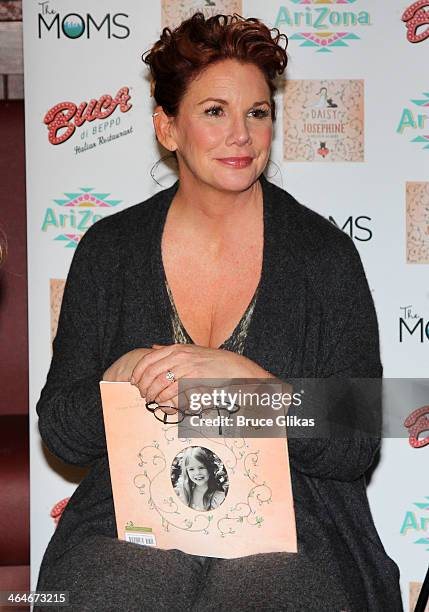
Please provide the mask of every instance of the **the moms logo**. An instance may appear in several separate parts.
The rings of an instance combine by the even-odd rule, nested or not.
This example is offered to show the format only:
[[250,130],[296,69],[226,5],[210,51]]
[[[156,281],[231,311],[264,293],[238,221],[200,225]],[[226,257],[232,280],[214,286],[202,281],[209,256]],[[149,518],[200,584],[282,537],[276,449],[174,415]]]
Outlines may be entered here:
[[54,232],[54,240],[62,242],[66,248],[75,248],[83,234],[95,223],[106,215],[106,212],[115,207],[123,201],[119,200],[109,199],[110,194],[95,192],[93,188],[82,188],[74,192],[64,193],[65,198],[57,199],[53,200],[57,207],[48,207],[45,212],[41,228],[42,232],[49,233]]
[[421,42],[429,38],[429,10],[423,10],[427,7],[429,7],[429,0],[420,0],[415,2],[405,10],[402,16],[402,21],[405,21],[407,32],[407,38],[409,42],[414,43]]
[[[360,28],[371,25],[371,18],[369,12],[362,10],[353,10],[357,0],[326,0],[322,3],[318,0],[289,0],[293,6],[283,5],[279,7],[275,21],[275,27],[285,28],[290,40],[299,40],[302,46],[315,48],[317,52],[330,52],[335,48],[348,46],[348,41],[360,39],[359,35],[354,31]],[[298,33],[290,35],[290,28],[304,28]],[[299,5],[302,10],[297,10]]]
[[359,216],[350,216],[345,220],[338,221],[332,216],[328,217],[329,221],[346,233],[354,240],[361,242],[366,242],[371,240],[374,234],[370,228],[370,226],[372,219],[364,214]]
[[88,102],[81,102],[78,107],[75,103],[66,101],[58,103],[49,110],[46,114],[43,121],[47,125],[49,142],[54,145],[60,144],[66,141],[74,134],[76,127],[80,127],[86,122],[91,122],[97,119],[102,120],[106,119],[111,116],[118,106],[122,114],[128,111],[133,107],[129,102],[130,98],[128,87],[124,87],[119,90],[114,98],[108,94],[103,95],[98,99],[92,99]]
[[55,9],[51,8],[49,1],[39,2],[40,9],[38,15],[38,35],[39,39],[43,38],[48,35],[58,38],[76,39],[83,36],[88,39],[95,35],[102,35],[109,39],[113,38],[120,39],[124,39],[128,37],[130,33],[130,29],[125,23],[128,19],[128,15],[124,13],[107,14],[95,16],[89,13],[82,14],[73,12],[61,15]]
[[399,341],[402,343],[411,336],[421,343],[429,340],[429,320],[425,321],[422,317],[414,312],[412,305],[408,305],[400,308],[402,316],[399,319]]

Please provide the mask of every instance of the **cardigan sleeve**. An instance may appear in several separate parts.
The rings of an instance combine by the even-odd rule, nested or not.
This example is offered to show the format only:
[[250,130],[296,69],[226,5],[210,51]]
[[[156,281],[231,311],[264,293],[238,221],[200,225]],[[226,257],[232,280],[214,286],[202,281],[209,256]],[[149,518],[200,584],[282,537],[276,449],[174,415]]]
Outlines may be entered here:
[[102,338],[102,314],[105,289],[98,277],[97,266],[103,258],[98,256],[99,250],[95,247],[97,232],[93,226],[82,238],[75,252],[65,286],[57,333],[53,345],[53,354],[46,382],[36,407],[39,418],[39,431],[44,442],[50,451],[66,463],[84,466],[106,453],[106,444],[99,387],[103,374],[101,354]]
[[372,297],[358,252],[352,241],[347,237],[339,253],[329,262],[330,274],[326,272],[318,277],[325,288],[325,294],[320,288],[325,304],[324,312],[322,357],[318,377],[330,379],[330,388],[347,389],[347,379],[359,378],[358,385],[364,385],[369,391],[360,401],[357,414],[353,414],[357,407],[348,393],[339,394],[334,406],[322,405],[322,418],[339,416],[341,421],[351,424],[356,419],[361,425],[367,416],[369,428],[359,427],[351,430],[350,436],[344,434],[315,438],[290,438],[288,442],[291,465],[294,469],[312,477],[350,481],[360,478],[371,465],[380,444],[381,424],[381,403],[379,394],[373,402],[367,401],[371,396],[371,385],[382,377],[382,368],[380,360],[378,323]]

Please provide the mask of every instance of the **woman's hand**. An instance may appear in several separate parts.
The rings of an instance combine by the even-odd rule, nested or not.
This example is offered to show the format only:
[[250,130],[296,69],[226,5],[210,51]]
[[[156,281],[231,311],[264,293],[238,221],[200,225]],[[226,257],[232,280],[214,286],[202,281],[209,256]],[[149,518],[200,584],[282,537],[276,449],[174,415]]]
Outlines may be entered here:
[[[135,365],[130,382],[138,387],[141,395],[147,402],[154,401],[160,404],[168,403],[178,407],[178,378],[213,378],[218,379],[245,378],[276,378],[247,357],[246,357],[227,350],[204,347],[192,344],[183,344],[161,345],[154,344],[153,349],[144,355]],[[166,374],[169,369],[173,372],[176,380],[170,383],[166,378]]]
[[123,355],[118,359],[104,372],[103,381],[114,382],[129,382],[136,364],[146,355],[152,352],[155,349],[142,348],[135,349]]

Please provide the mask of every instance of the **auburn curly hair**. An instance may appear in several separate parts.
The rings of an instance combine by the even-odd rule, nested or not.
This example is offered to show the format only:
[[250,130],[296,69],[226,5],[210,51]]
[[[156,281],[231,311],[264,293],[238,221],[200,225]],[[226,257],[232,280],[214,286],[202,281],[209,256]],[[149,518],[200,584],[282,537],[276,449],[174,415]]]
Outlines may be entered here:
[[[190,18],[184,21],[176,29],[164,28],[159,40],[141,58],[150,68],[152,81],[151,92],[157,104],[161,106],[166,114],[176,116],[182,99],[190,82],[210,65],[225,59],[234,59],[241,62],[254,64],[262,71],[271,92],[272,118],[275,119],[275,107],[273,97],[276,90],[275,78],[283,73],[287,64],[286,50],[288,42],[286,35],[280,33],[276,28],[270,29],[257,18],[244,18],[238,15],[217,15],[206,19],[203,13],[197,12]],[[282,39],[285,44],[281,46]]]

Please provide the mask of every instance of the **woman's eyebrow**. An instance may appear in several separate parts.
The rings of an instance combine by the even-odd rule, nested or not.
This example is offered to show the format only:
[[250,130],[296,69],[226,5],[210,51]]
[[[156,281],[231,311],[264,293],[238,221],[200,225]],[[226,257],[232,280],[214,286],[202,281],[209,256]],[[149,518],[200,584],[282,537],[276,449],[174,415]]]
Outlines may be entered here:
[[227,105],[229,103],[225,100],[216,98],[211,98],[209,97],[199,102],[198,105],[204,104],[205,103],[209,101],[213,101],[216,102]]
[[[197,103],[199,104],[197,105],[201,105],[205,103],[210,101],[212,102],[216,102],[221,104],[228,105],[228,103],[226,100],[217,98],[207,98]],[[271,106],[270,102],[266,100],[261,100],[263,101],[258,101],[254,102],[252,106],[259,106],[265,104],[269,106]]]

